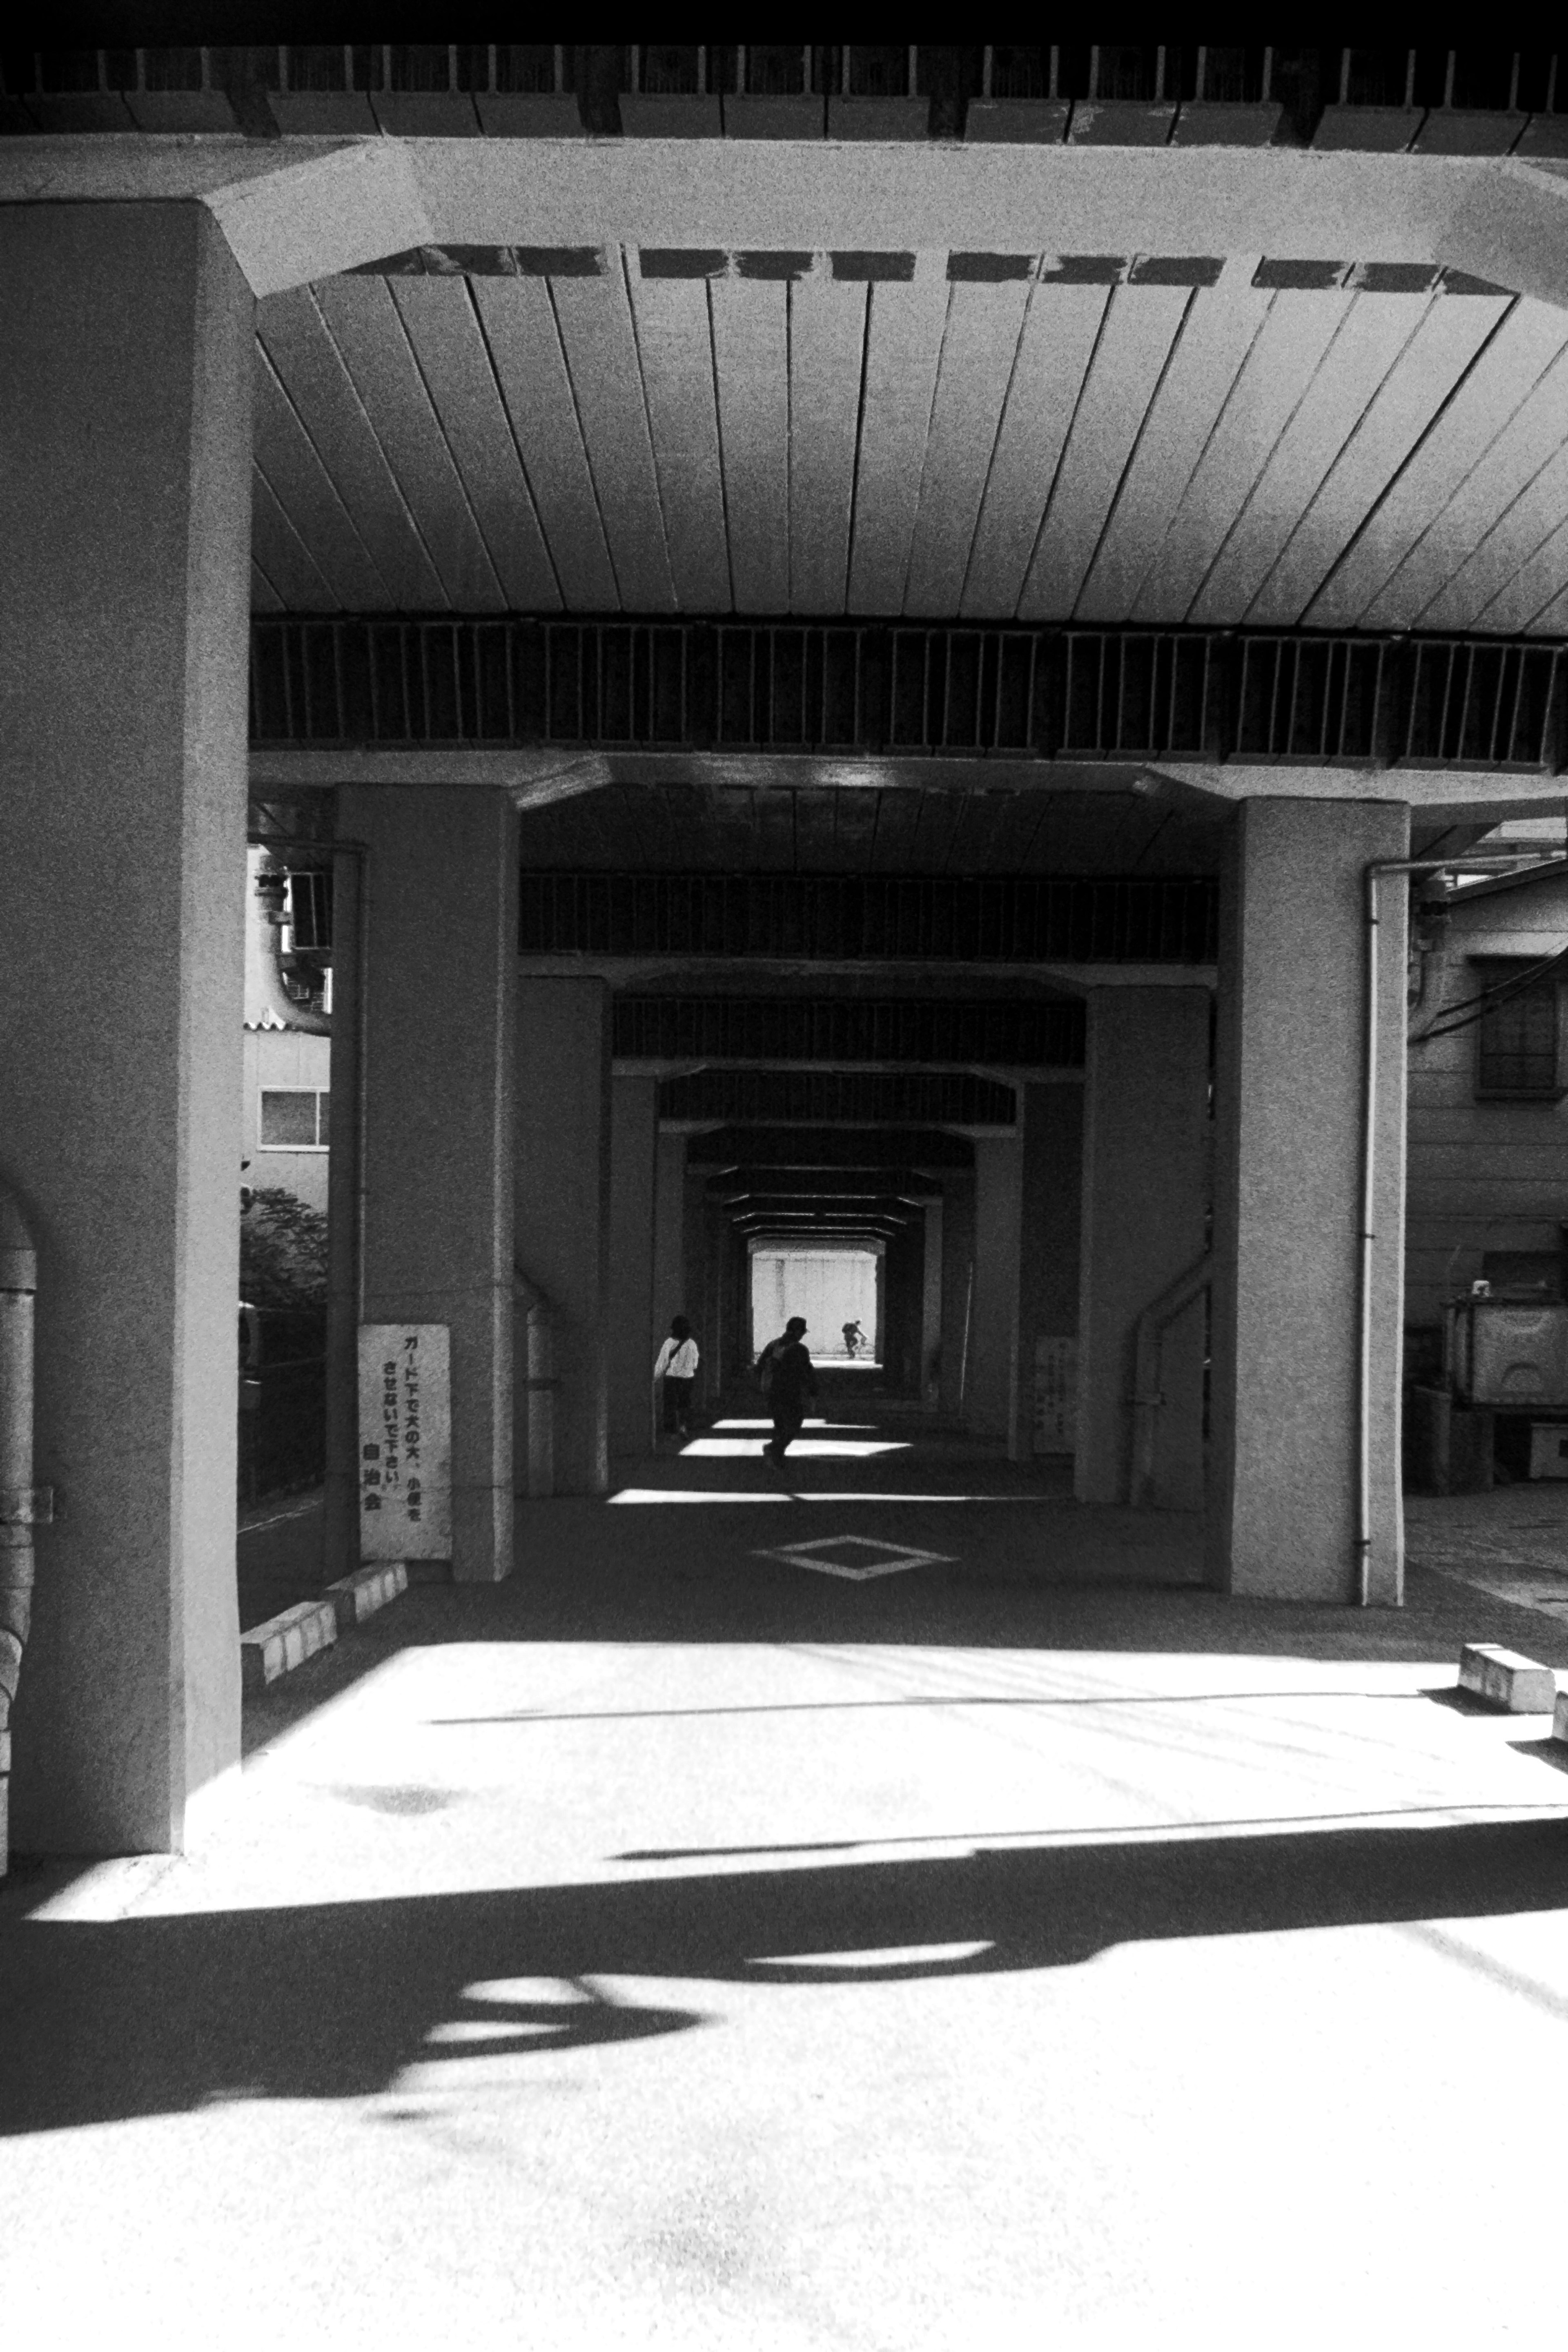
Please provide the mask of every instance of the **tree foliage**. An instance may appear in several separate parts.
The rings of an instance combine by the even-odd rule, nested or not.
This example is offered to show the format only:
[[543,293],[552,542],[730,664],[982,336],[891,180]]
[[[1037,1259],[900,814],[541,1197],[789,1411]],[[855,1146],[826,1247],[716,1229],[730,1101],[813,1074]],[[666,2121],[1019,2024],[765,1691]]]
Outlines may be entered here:
[[293,1308],[324,1306],[327,1289],[327,1218],[282,1187],[257,1187],[240,1222],[240,1295],[251,1304],[261,1307]]

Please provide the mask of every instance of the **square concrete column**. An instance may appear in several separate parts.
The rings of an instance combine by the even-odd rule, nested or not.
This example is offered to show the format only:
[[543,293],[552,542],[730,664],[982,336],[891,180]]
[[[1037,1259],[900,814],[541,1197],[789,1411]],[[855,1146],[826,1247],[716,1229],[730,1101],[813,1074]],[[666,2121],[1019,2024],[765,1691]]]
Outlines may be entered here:
[[[1392,803],[1261,799],[1245,803],[1233,826],[1223,889],[1216,1077],[1211,1572],[1222,1588],[1318,1602],[1358,1598],[1359,1244],[1367,1037],[1365,870],[1370,862],[1408,856],[1408,810]],[[1369,1598],[1391,1605],[1402,1599],[1403,1537],[1398,1446],[1403,1265],[1406,889],[1400,877],[1381,889],[1373,1272],[1368,1391],[1372,1513]]]
[[199,205],[16,205],[0,213],[0,404],[10,436],[0,478],[0,919],[6,1004],[0,1024],[0,1178],[16,1192],[38,1245],[36,1479],[57,1489],[56,1523],[37,1530],[36,1603],[15,1718],[14,1841],[21,1849],[79,1853],[172,1850],[182,1843],[187,1801],[239,1756],[239,1657],[235,1562],[237,1297],[253,302],[216,227]]
[[924,1217],[919,1388],[920,1402],[932,1410],[938,1405],[942,1317],[943,1261],[943,1198],[937,1194],[925,1202]]
[[957,1418],[965,1412],[969,1381],[973,1278],[974,1180],[969,1171],[943,1175],[942,1323],[939,1385],[939,1409],[945,1417]]
[[1023,1148],[1018,1371],[1009,1450],[1014,1460],[1027,1460],[1033,1454],[1037,1342],[1042,1339],[1072,1340],[1079,1331],[1084,1088],[1075,1082],[1032,1084],[1019,1089]]
[[653,1442],[653,1411],[655,1205],[658,1151],[657,1079],[616,1075],[612,1081],[610,1248],[609,1399],[611,1455],[645,1455]]
[[687,1138],[683,1132],[660,1132],[658,1139],[654,1211],[653,1296],[652,1336],[655,1352],[676,1314],[685,1314],[696,1326],[698,1312],[687,1297],[685,1245]]
[[[1128,1503],[1131,1492],[1136,1344],[1139,1319],[1205,1255],[1208,1220],[1210,996],[1206,989],[1104,988],[1089,996],[1085,1103],[1076,1494],[1083,1502]],[[1162,1507],[1197,1510],[1203,1507],[1203,1307],[1200,1300],[1167,1328],[1163,1348],[1162,1403],[1156,1414],[1152,1502]]]
[[700,1352],[696,1401],[704,1410],[718,1397],[720,1371],[720,1337],[708,1221],[707,1179],[704,1172],[689,1169],[688,1138],[682,1134],[682,1202],[681,1287],[686,1311],[693,1323]]
[[511,1572],[513,1467],[513,1163],[517,908],[517,820],[507,793],[491,789],[348,787],[339,794],[339,834],[367,845],[360,1038],[363,1116],[361,1321],[445,1323],[451,1332],[454,1580],[495,1580]]
[[1016,1134],[975,1138],[973,1261],[966,1414],[974,1433],[1012,1440],[1017,1408],[1017,1361],[1021,1293],[1022,1138]]
[[519,994],[515,1245],[520,1266],[543,1293],[555,1318],[555,1489],[560,1495],[600,1495],[608,1484],[607,1347],[612,1305],[608,1286],[611,1171],[610,991],[597,976],[522,978]]

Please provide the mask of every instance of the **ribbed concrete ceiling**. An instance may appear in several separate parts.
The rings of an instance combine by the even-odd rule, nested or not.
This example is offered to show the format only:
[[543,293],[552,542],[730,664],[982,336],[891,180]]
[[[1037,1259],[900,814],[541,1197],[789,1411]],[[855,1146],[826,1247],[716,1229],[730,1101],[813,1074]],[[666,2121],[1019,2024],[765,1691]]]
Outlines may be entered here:
[[353,275],[272,297],[260,306],[256,459],[256,604],[265,610],[773,613],[1558,633],[1568,627],[1568,313],[1417,268],[1260,263],[1259,256],[1150,266],[1099,256],[765,256],[784,275],[746,275],[749,257],[610,248],[476,260],[515,274]]

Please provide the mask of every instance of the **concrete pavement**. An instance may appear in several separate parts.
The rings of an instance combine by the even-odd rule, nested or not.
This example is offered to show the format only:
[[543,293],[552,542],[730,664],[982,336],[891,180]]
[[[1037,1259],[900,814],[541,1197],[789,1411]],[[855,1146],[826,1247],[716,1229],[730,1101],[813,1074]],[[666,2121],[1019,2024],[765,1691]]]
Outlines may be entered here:
[[[1452,1691],[1461,1640],[1499,1639],[1568,1668],[1568,1623],[1419,1570],[1403,1613],[1237,1605],[1192,1586],[1188,1528],[1144,1520],[1139,1555],[1067,1500],[985,1494],[985,1465],[954,1447],[893,1456],[816,1454],[797,1473],[805,1499],[752,1499],[746,1457],[702,1454],[640,1465],[618,1491],[707,1494],[707,1503],[543,1504],[521,1515],[518,1576],[503,1588],[421,1589],[251,1707],[249,1761],[186,1859],[23,1873],[0,1897],[0,2163],[8,2341],[68,2343],[90,2327],[166,2344],[941,2347],[1180,2342],[1532,2341],[1557,2324],[1562,2091],[1568,2041],[1568,1785],[1535,1721],[1487,1717]],[[768,1554],[847,1534],[942,1558],[858,1580]],[[900,1459],[896,1492],[981,1500],[868,1500],[868,1463]]]

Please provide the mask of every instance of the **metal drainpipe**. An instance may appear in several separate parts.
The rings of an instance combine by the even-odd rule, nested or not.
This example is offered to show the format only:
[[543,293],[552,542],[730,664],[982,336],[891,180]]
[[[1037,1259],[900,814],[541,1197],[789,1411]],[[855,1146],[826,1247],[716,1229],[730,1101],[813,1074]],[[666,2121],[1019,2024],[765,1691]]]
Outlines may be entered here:
[[1461,855],[1443,859],[1373,861],[1365,866],[1366,1002],[1359,1245],[1357,1433],[1357,1505],[1355,1549],[1358,1606],[1370,1606],[1372,1530],[1372,1361],[1378,1076],[1379,883],[1384,877],[1546,870],[1568,865],[1568,856],[1522,852]]
[[8,1870],[8,1804],[10,1765],[10,1716],[29,1629],[34,1577],[33,1527],[53,1519],[53,1489],[34,1487],[34,1314],[37,1261],[32,1237],[19,1206],[10,1192],[0,1185],[0,1878]]

